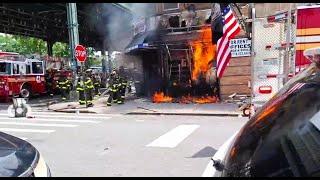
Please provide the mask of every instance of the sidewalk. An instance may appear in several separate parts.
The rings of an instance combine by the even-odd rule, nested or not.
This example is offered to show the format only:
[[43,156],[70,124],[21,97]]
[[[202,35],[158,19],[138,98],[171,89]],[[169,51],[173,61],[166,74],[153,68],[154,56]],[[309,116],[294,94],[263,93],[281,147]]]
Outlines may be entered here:
[[49,106],[49,110],[60,112],[78,113],[88,113],[111,114],[116,114],[139,115],[186,115],[209,116],[238,116],[242,114],[242,113],[238,111],[238,106],[234,104],[227,103],[207,104],[191,104],[169,103],[152,103],[149,99],[139,98],[131,98],[126,100],[125,104],[120,105],[114,104],[110,107],[106,106],[107,97],[103,97],[93,102],[95,106],[86,108],[84,105],[80,105],[76,102],[57,103]]

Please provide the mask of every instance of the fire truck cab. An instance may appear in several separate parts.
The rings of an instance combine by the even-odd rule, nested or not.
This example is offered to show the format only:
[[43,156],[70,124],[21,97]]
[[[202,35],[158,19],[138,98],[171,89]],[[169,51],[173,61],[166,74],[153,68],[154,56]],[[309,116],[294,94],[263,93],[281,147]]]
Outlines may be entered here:
[[34,94],[38,94],[45,93],[46,91],[44,73],[44,66],[42,61],[35,59],[31,59],[25,58],[16,54],[0,54],[0,99],[7,101],[10,97],[15,96],[19,96],[27,98]]

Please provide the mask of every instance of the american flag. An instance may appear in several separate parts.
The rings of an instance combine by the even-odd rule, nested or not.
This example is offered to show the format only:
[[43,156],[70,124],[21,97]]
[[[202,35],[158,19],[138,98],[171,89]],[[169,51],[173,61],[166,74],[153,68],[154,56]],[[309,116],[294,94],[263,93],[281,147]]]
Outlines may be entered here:
[[221,78],[226,67],[230,60],[231,56],[231,50],[229,47],[229,43],[230,39],[234,38],[240,31],[241,30],[236,17],[234,16],[230,6],[226,6],[222,11],[222,18],[223,32],[222,37],[218,40],[217,45],[217,74],[219,78]]

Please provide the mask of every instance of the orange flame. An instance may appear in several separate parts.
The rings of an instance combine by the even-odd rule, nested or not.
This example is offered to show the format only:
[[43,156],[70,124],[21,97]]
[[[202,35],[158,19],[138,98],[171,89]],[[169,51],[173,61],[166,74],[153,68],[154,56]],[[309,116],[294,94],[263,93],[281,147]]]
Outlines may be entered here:
[[159,103],[168,102],[172,102],[172,100],[173,98],[169,96],[165,96],[163,92],[156,92],[153,96],[152,100],[153,100],[154,103]]
[[215,96],[211,96],[197,97],[193,97],[189,95],[190,96],[183,96],[179,102],[180,103],[188,104],[191,103],[205,104],[206,103],[214,103],[218,102],[218,100]]
[[209,27],[204,27],[200,33],[199,37],[198,39],[191,42],[190,43],[190,44],[193,48],[194,52],[193,53],[193,58],[194,64],[193,62],[192,80],[197,80],[200,74],[203,73],[205,74],[211,68],[212,64],[211,62],[215,56],[216,47],[217,46],[212,44],[212,37],[211,28]]

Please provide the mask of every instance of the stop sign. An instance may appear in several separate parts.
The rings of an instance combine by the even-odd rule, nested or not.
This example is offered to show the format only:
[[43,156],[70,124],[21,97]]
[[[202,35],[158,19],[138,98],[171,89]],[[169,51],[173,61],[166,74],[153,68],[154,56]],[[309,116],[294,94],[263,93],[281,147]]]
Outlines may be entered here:
[[80,62],[84,62],[86,60],[87,56],[86,49],[85,47],[81,45],[77,45],[75,48],[75,55],[76,59]]

